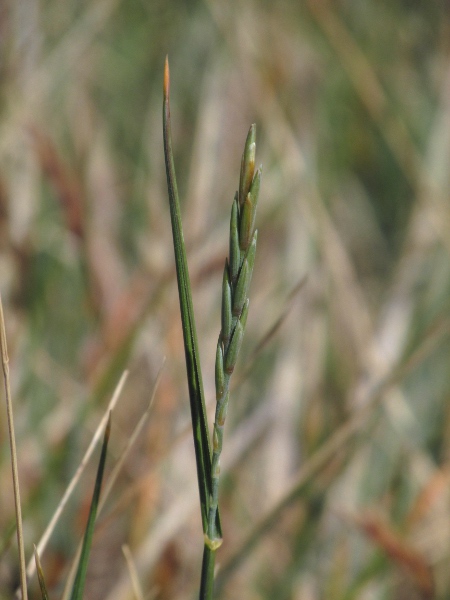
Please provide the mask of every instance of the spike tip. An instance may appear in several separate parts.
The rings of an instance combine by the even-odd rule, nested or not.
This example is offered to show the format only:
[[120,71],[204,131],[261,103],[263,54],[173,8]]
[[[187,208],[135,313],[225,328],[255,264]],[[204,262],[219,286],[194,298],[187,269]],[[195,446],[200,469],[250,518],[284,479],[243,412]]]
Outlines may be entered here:
[[163,89],[164,97],[165,99],[169,97],[170,79],[170,77],[168,55],[166,55],[165,61],[164,74],[164,78]]

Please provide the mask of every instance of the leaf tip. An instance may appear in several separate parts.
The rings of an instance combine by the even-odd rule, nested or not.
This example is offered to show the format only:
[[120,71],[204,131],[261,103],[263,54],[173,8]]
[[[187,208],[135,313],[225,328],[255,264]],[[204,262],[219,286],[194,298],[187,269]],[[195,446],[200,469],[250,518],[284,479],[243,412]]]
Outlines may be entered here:
[[110,410],[109,413],[104,436],[105,442],[108,442],[109,440],[110,435],[111,431],[112,413],[112,410]]
[[164,76],[164,81],[163,86],[164,98],[169,98],[170,78],[169,63],[168,56],[167,54],[165,59]]

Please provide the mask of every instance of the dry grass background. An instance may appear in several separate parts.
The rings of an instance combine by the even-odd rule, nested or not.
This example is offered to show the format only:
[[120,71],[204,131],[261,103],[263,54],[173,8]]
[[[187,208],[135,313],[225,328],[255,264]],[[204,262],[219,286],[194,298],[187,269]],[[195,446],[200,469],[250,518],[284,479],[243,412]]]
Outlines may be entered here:
[[[257,162],[265,165],[258,214],[259,238],[248,325],[230,406],[224,445],[221,507],[225,540],[219,554],[218,598],[318,600],[447,598],[450,590],[450,455],[449,191],[450,187],[450,14],[446,3],[308,0],[303,2],[168,2],[141,0],[5,1],[0,13],[0,285],[5,307],[10,352],[27,556],[49,521],[90,440],[124,368],[131,372],[114,414],[109,463],[111,470],[146,407],[164,355],[166,362],[150,418],[113,489],[97,526],[86,599],[124,600],[134,598],[121,544],[128,544],[146,598],[193,599],[199,581],[202,541],[162,147],[162,72],[165,53],[171,58],[173,136],[207,399],[213,411],[215,347],[220,326],[220,288],[231,204],[238,181],[241,152],[249,124],[257,122]],[[95,469],[93,460],[64,511],[42,559],[52,598],[58,598],[87,516]],[[12,493],[5,410],[0,411],[0,599],[11,599],[18,577]]]

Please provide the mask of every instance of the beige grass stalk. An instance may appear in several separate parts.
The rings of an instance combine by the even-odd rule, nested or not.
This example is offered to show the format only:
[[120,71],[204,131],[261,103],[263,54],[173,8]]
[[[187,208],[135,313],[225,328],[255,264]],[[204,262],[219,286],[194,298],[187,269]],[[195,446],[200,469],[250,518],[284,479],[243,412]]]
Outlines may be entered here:
[[122,550],[127,566],[129,573],[134,595],[136,600],[144,600],[144,596],[135,564],[129,547],[127,544],[122,545]]
[[21,596],[23,600],[27,600],[27,588],[26,569],[21,508],[17,458],[16,446],[14,428],[12,401],[11,396],[9,370],[9,358],[7,348],[6,334],[2,301],[0,294],[0,329],[2,366],[3,368],[5,389],[8,425],[10,444],[13,486],[15,507],[16,514],[17,536],[19,553],[20,581]]

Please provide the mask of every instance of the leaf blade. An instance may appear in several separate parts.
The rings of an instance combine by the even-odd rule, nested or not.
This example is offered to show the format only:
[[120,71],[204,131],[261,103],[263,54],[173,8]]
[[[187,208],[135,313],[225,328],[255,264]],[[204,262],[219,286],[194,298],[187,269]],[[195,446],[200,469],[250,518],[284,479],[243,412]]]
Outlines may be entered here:
[[[175,259],[186,364],[194,442],[201,509],[203,530],[206,534],[208,523],[209,502],[211,491],[211,449],[208,425],[206,415],[203,386],[190,281],[182,225],[171,139],[169,92],[170,83],[168,61],[166,56],[164,79],[163,130],[165,160]],[[220,520],[217,516],[217,527],[220,532]]]
[[89,515],[85,531],[82,548],[74,583],[72,589],[70,600],[82,600],[83,596],[85,582],[90,551],[92,545],[92,541],[101,489],[107,453],[107,449],[111,427],[111,411],[107,423],[105,430],[104,438],[96,477]]

